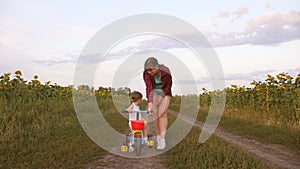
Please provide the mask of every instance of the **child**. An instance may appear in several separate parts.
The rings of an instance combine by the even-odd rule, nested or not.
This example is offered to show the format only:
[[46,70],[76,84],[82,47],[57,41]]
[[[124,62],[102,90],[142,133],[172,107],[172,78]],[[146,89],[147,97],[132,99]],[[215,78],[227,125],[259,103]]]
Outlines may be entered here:
[[[132,132],[131,121],[133,120],[137,120],[137,113],[132,113],[132,110],[140,110],[139,105],[141,103],[142,99],[142,94],[139,92],[136,91],[132,92],[130,96],[131,100],[131,104],[130,105],[127,109],[127,110],[129,113],[129,126]],[[145,126],[143,131],[145,144],[146,143],[148,142],[147,128],[146,124],[146,120],[140,116],[140,120],[144,120]],[[131,146],[132,138],[133,137],[130,137],[129,150],[131,152],[133,151],[132,144]],[[141,112],[140,115],[142,114]]]

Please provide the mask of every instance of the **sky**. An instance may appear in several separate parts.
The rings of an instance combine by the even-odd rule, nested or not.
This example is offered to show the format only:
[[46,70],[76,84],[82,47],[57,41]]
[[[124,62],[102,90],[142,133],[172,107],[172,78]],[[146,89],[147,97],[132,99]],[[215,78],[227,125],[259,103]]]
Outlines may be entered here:
[[[300,1],[296,0],[257,0],[223,1],[212,0],[202,1],[191,0],[187,1],[133,1],[127,2],[118,0],[106,1],[33,1],[0,0],[0,74],[21,70],[25,79],[29,81],[37,74],[41,82],[49,81],[65,86],[73,84],[75,68],[82,51],[91,38],[100,30],[122,18],[134,15],[148,13],[164,14],[176,17],[187,22],[195,27],[206,37],[213,47],[221,64],[225,79],[225,86],[235,84],[248,86],[254,80],[263,81],[267,74],[275,75],[282,72],[286,72],[295,77],[300,71]],[[194,60],[191,52],[170,39],[155,35],[141,35],[125,39],[111,48],[110,53],[113,57],[100,63],[93,63],[98,65],[95,77],[93,86],[113,86],[115,77],[125,60],[147,50],[154,48],[178,58],[190,69],[193,79],[186,79],[177,72],[176,64],[173,64],[161,57],[160,63],[169,66],[174,78],[174,94],[181,94],[180,87],[186,85],[188,80],[195,80],[199,90],[203,87],[213,90],[210,79],[204,64]],[[144,85],[141,77],[144,62],[136,66],[141,69],[131,79],[128,87],[138,90],[144,90]],[[90,62],[96,61],[91,57],[86,59]]]

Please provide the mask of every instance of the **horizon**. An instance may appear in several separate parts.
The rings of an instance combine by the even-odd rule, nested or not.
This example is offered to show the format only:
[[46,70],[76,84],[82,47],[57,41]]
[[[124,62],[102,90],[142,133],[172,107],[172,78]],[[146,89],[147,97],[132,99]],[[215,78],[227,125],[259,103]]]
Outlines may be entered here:
[[[3,74],[0,74],[0,78],[2,76],[4,76],[4,74],[10,74],[10,77],[12,77],[10,80],[14,79],[17,76],[14,76],[17,71],[21,72],[21,77],[27,85],[31,80],[37,80],[43,85],[47,85],[46,84],[50,86],[53,85],[57,85],[61,87],[68,87],[72,86],[74,89],[78,89],[79,86],[86,86],[90,89],[89,90],[93,89],[92,91],[98,90],[101,87],[107,89],[111,88],[114,91],[118,91],[119,89],[123,89],[121,90],[128,88],[132,91],[135,91],[133,90],[127,86],[116,87],[108,86],[91,86],[87,84],[82,84],[75,86],[74,85],[74,84],[61,85],[54,82],[54,84],[51,80],[45,81],[40,81],[39,78],[40,78],[38,74],[34,74],[32,79],[27,79],[23,78],[22,70],[16,70],[13,72],[7,72]],[[201,88],[201,90],[200,94],[204,93],[203,90],[203,88],[205,88],[207,92],[214,92],[220,90],[222,90],[221,91],[231,87],[234,85],[235,85],[239,88],[240,87],[250,88],[249,89],[253,88],[251,84],[253,82],[265,82],[265,81],[269,75],[270,75],[275,78],[276,78],[276,75],[281,74],[283,73],[292,77],[292,81],[296,82],[295,81],[297,77],[300,77],[300,73],[294,76],[293,76],[287,72],[279,72],[281,73],[273,74],[274,75],[269,74],[265,74],[265,79],[261,80],[257,80],[253,79],[249,84],[245,85],[231,84],[227,86],[226,85],[223,89],[209,90],[206,88],[205,87]],[[184,94],[175,94],[174,96],[177,95],[181,96],[182,95],[184,96]],[[140,91],[143,93],[143,97],[145,95],[144,91]],[[195,93],[190,93],[186,95],[188,95],[192,94],[193,95]],[[35,79],[34,78],[36,76],[38,77]]]
[[[30,81],[36,73],[41,82],[50,82],[63,86],[74,84],[74,74],[79,57],[83,55],[83,51],[86,45],[97,33],[108,25],[125,17],[145,13],[155,13],[173,16],[188,22],[200,31],[211,44],[221,64],[225,79],[225,87],[232,85],[249,86],[252,81],[263,81],[269,74],[273,76],[285,72],[295,78],[300,72],[300,58],[299,54],[300,38],[300,1],[295,0],[283,1],[276,0],[272,1],[255,1],[245,0],[237,2],[201,1],[202,2],[189,1],[185,2],[177,1],[171,3],[158,1],[144,2],[124,2],[116,1],[104,2],[92,1],[88,2],[74,1],[70,7],[70,3],[53,1],[48,2],[34,1],[21,2],[4,0],[0,8],[0,74],[13,73],[17,70],[22,70],[23,78]],[[185,64],[191,72],[193,79],[187,78],[183,75],[174,74],[174,93],[182,93],[180,87],[196,82],[198,90],[206,89],[212,90],[211,78],[204,64],[192,59],[192,53],[170,38],[156,35],[135,35],[116,44],[108,51],[109,59],[97,63],[93,56],[85,58],[87,66],[93,64],[98,68],[94,76],[94,83],[88,86],[108,86],[118,88],[113,84],[116,73],[124,61],[139,52],[143,52],[153,48],[158,49],[162,52],[167,53]],[[131,80],[127,87],[143,91],[145,89],[141,75],[143,62],[136,66],[139,67],[139,71]],[[162,58],[161,63],[171,68],[171,73],[178,71],[174,59],[164,60],[162,56],[157,56]],[[185,38],[197,43],[198,40],[186,33]]]

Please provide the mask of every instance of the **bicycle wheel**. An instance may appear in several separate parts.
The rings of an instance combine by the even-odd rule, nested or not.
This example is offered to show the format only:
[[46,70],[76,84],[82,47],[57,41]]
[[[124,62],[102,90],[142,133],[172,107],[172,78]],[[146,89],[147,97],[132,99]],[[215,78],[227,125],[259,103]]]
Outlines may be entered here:
[[140,156],[141,152],[142,140],[139,136],[137,139],[136,137],[136,144],[135,142],[136,146],[136,155],[139,156]]

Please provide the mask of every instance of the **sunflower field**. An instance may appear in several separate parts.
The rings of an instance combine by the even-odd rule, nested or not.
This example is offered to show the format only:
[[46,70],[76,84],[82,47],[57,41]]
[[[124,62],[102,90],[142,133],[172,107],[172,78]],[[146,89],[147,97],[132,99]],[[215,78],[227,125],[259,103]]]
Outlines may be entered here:
[[[98,159],[106,152],[90,140],[79,123],[73,104],[73,93],[77,93],[90,96],[95,95],[99,107],[104,115],[108,119],[114,119],[108,122],[119,127],[121,131],[127,124],[127,120],[119,114],[115,105],[128,106],[130,88],[120,88],[116,89],[109,87],[99,87],[96,89],[87,85],[81,85],[76,88],[72,85],[66,86],[61,86],[50,82],[40,83],[38,75],[34,75],[32,80],[26,81],[22,76],[22,72],[18,70],[13,73],[6,73],[0,77],[0,168],[82,168],[83,165],[94,159]],[[283,127],[287,127],[299,130],[300,126],[300,75],[293,77],[286,73],[281,73],[274,76],[268,75],[265,81],[253,81],[250,87],[233,85],[221,91],[209,91],[203,88],[203,93],[199,96],[200,100],[200,107],[199,114],[209,108],[212,96],[226,93],[226,104],[223,115],[226,117],[231,117],[243,119],[257,123],[267,125],[273,125]],[[169,108],[176,110],[180,108],[181,96],[173,96]],[[146,107],[146,101],[143,101],[142,109]]]
[[[76,90],[72,85],[64,87],[50,82],[40,83],[38,75],[34,75],[33,79],[29,81],[24,80],[22,76],[22,72],[18,70],[13,73],[6,73],[0,77],[0,168],[83,168],[83,165],[94,159],[99,159],[106,151],[97,146],[85,133],[77,118],[73,104],[72,93],[74,90],[85,95],[96,95],[99,107],[106,113],[118,121],[124,121],[123,117],[119,117],[111,99],[112,94],[120,95],[126,93],[129,89],[117,89],[100,87],[96,90],[86,85],[79,85]],[[128,125],[125,118],[125,125]]]
[[232,85],[228,87],[222,91],[207,91],[204,87],[203,89],[204,93],[200,95],[201,108],[209,107],[211,97],[219,92],[226,92],[226,104],[224,112],[224,116],[235,117],[245,119],[255,122],[257,122],[268,125],[273,125],[285,127],[289,127],[299,129],[300,127],[300,73],[295,78],[286,73],[280,73],[275,76],[267,75],[267,78],[263,81],[254,81],[251,83],[251,87]]

